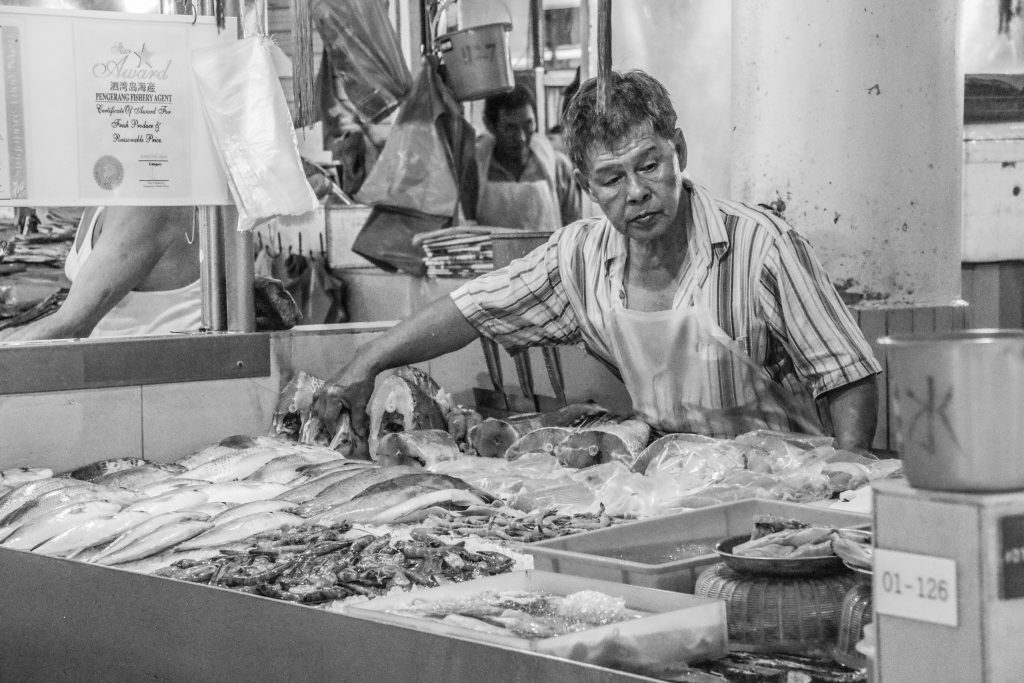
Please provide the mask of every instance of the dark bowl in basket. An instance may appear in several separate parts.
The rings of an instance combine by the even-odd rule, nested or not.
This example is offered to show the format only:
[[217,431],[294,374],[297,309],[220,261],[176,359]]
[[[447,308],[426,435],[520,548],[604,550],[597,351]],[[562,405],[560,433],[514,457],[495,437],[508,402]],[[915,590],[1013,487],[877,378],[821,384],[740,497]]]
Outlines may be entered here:
[[750,534],[725,538],[716,544],[715,551],[720,555],[727,566],[734,570],[745,574],[779,576],[816,576],[833,574],[846,569],[841,558],[835,555],[819,557],[779,558],[770,558],[736,555],[731,552],[734,547],[750,540]]

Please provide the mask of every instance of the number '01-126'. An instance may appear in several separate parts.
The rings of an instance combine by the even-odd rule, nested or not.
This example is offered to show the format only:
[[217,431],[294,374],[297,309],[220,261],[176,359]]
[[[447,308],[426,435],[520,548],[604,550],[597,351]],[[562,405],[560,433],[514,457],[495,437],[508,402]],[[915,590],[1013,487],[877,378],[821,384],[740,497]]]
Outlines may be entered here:
[[881,582],[883,591],[896,595],[906,595],[919,599],[946,602],[949,598],[949,592],[946,580],[929,577],[916,576],[907,582],[898,572],[886,571],[882,573]]

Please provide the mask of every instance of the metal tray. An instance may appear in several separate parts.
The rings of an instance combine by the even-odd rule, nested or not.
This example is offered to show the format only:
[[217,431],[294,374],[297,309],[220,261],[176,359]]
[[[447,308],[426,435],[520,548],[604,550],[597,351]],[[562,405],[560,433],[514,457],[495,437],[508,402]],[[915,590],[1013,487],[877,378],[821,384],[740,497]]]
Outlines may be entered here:
[[843,561],[836,555],[819,557],[781,558],[767,558],[736,555],[731,552],[734,547],[750,540],[750,534],[727,537],[715,545],[715,550],[727,565],[736,571],[748,574],[780,576],[816,576],[836,573],[845,569]]

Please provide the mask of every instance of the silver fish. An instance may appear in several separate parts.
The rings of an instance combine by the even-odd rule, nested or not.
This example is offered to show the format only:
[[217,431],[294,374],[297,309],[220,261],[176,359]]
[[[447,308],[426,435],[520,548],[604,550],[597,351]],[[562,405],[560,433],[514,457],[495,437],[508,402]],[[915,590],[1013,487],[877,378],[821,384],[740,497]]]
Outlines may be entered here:
[[4,496],[0,504],[0,525],[6,525],[6,517],[25,504],[49,492],[64,488],[77,486],[83,483],[78,480],[66,478],[52,478],[25,483],[15,488]]
[[238,481],[236,482],[227,482],[213,483],[205,486],[197,487],[197,489],[207,494],[209,502],[222,502],[238,504],[273,498],[287,490],[287,485],[259,482],[250,482]]
[[129,545],[100,559],[94,559],[95,563],[105,565],[116,565],[142,559],[163,552],[212,529],[213,525],[209,522],[196,519],[174,522],[158,527],[150,533],[139,538]]
[[317,478],[325,474],[335,471],[354,468],[363,469],[378,466],[370,461],[339,458],[334,460],[314,465],[305,466],[299,468],[299,475],[296,479],[297,482],[301,479],[310,480]]
[[297,514],[307,517],[318,515],[328,509],[349,501],[369,486],[397,477],[418,471],[422,473],[422,469],[409,466],[395,466],[372,469],[361,472],[355,476],[344,480],[332,485],[325,489],[315,497],[296,509]]
[[204,448],[197,452],[181,458],[173,462],[183,466],[188,471],[217,459],[225,455],[242,450],[226,446],[222,446],[218,444]]
[[286,484],[295,479],[298,475],[298,468],[315,462],[306,453],[290,453],[274,458],[245,478],[246,481],[268,482]]
[[[410,499],[433,491],[470,490],[474,495],[474,499],[486,503],[491,502],[494,498],[484,491],[476,489],[462,479],[448,475],[419,470],[406,474],[402,474],[368,486],[346,503],[331,508],[320,514],[332,519],[347,519],[354,522],[369,522],[379,513]],[[311,520],[320,523],[319,518]],[[440,502],[446,500],[442,495]]]
[[[85,559],[90,562],[102,564],[106,564],[103,560],[125,549],[161,528],[168,525],[189,521],[210,522],[209,515],[191,511],[175,511],[156,515],[149,518],[124,532],[95,554]],[[208,528],[213,528],[211,523]]]
[[289,484],[290,488],[278,496],[279,499],[299,503],[305,503],[311,500],[331,485],[355,476],[366,469],[363,468],[345,468],[324,474],[316,478],[297,485]]
[[185,542],[178,545],[177,550],[186,550],[222,546],[243,540],[257,533],[300,525],[304,522],[302,518],[287,512],[278,511],[257,513],[231,520],[215,527]]
[[295,452],[291,447],[274,447],[258,446],[253,448],[227,454],[188,471],[190,478],[204,479],[215,483],[243,479],[262,467],[270,461],[280,456]]
[[211,519],[214,524],[218,526],[234,519],[263,512],[289,511],[298,506],[292,502],[274,499],[255,501],[235,506],[224,511]]
[[139,494],[143,497],[153,497],[180,488],[193,488],[211,483],[209,481],[176,476],[171,478],[149,484],[138,489]]
[[199,489],[193,488],[177,488],[154,497],[141,499],[136,501],[124,509],[128,511],[139,510],[154,515],[186,509],[191,509],[208,502],[208,495]]
[[47,555],[65,557],[78,551],[109,542],[127,530],[149,519],[150,515],[145,512],[137,510],[133,511],[123,511],[90,519],[53,537],[34,548],[34,552]]
[[235,504],[219,501],[217,502],[209,502],[194,508],[190,511],[197,513],[204,514],[211,519],[221,513],[235,506]]
[[115,513],[122,508],[119,504],[108,501],[94,500],[90,501],[72,503],[56,510],[37,520],[23,525],[2,543],[6,548],[29,550],[65,531],[79,526],[91,519]]
[[367,521],[378,524],[388,524],[398,522],[415,512],[422,509],[442,504],[456,504],[464,507],[484,505],[485,501],[471,491],[463,489],[445,489],[447,490],[427,491],[399,503],[374,515]]
[[138,489],[153,483],[171,478],[185,471],[183,466],[173,463],[160,463],[148,462],[140,466],[104,475],[95,479],[95,483],[115,487],[131,489]]
[[355,499],[329,508],[322,512],[307,518],[307,523],[312,524],[329,525],[340,521],[361,522],[368,522],[378,514],[394,506],[418,495],[421,491],[413,487],[402,489],[397,489]]
[[27,502],[22,506],[5,517],[0,523],[6,526],[16,524],[21,525],[29,523],[46,515],[52,511],[74,502],[84,502],[90,500],[105,500],[117,502],[122,506],[128,504],[134,500],[134,494],[128,491],[111,488],[89,482],[71,479],[67,479],[72,485],[51,491]]
[[244,435],[228,436],[217,444],[206,447],[196,452],[177,460],[176,463],[185,466],[186,470],[190,470],[230,453],[248,449],[263,445],[277,445],[282,442],[270,438]]
[[0,471],[0,486],[14,488],[14,487],[28,482],[51,478],[54,470],[47,468],[18,467]]
[[61,475],[84,481],[94,481],[99,477],[143,465],[147,463],[146,459],[131,457],[124,457],[98,461],[81,466],[68,472],[62,473]]

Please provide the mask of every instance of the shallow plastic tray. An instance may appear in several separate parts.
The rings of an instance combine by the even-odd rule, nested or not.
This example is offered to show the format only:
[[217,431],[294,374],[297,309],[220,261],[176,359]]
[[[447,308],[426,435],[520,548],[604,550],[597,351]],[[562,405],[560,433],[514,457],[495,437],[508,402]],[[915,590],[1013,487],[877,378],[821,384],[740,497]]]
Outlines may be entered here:
[[[651,673],[660,668],[723,657],[728,651],[725,604],[719,600],[533,570],[517,572],[344,605],[342,611],[347,616],[413,628],[422,631],[505,646],[640,673]],[[624,599],[626,608],[645,613],[642,617],[555,637],[530,640],[513,635],[491,634],[431,619],[388,611],[409,605],[413,600],[431,602],[468,596],[488,590],[501,591],[540,591],[562,596],[585,590],[592,590]]]
[[[775,501],[751,499],[702,508],[657,518],[625,524],[527,545],[523,550],[533,556],[535,569],[692,594],[697,577],[704,568],[723,559],[712,549],[717,542],[728,537],[751,533],[754,514],[769,514],[813,523],[844,527],[855,527],[871,524],[870,515],[815,506]],[[707,546],[707,552],[688,558],[657,563],[641,562],[621,558],[639,554],[654,556],[660,550],[669,551],[685,542],[703,541]]]

